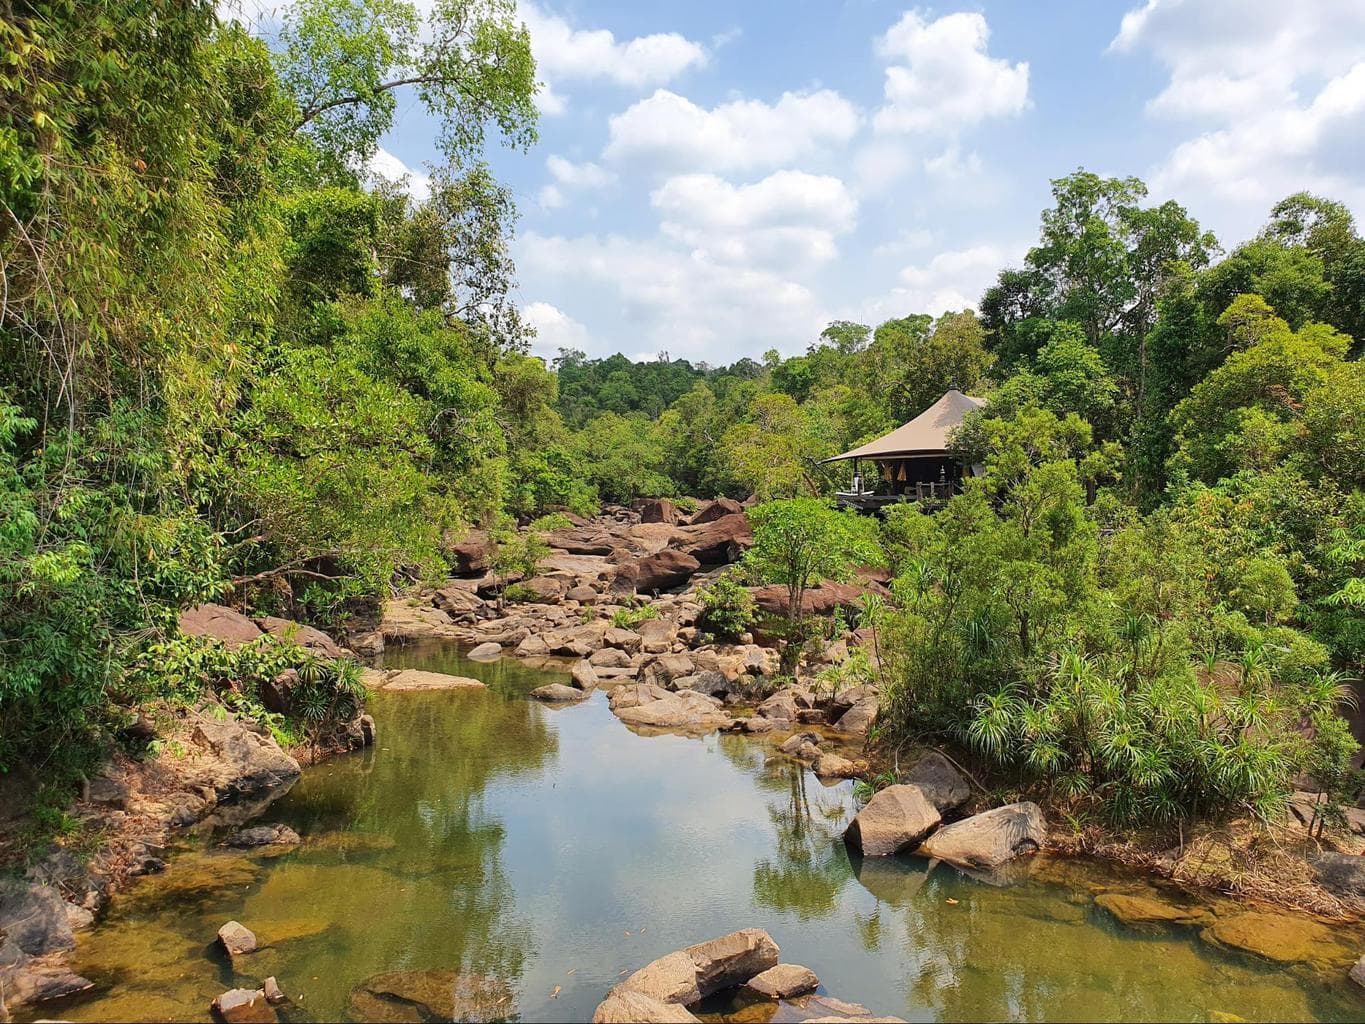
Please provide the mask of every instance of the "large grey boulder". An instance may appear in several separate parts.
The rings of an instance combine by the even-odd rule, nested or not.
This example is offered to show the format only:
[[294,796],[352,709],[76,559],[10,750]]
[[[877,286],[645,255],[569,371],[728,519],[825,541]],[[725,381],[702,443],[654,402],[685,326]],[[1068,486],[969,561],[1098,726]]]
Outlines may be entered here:
[[255,934],[240,923],[234,920],[226,923],[219,928],[217,935],[218,940],[224,950],[230,957],[234,957],[255,952],[259,945]]
[[835,721],[834,728],[841,733],[856,736],[866,736],[876,718],[879,708],[878,698],[874,695],[863,697]]
[[778,964],[753,977],[745,984],[745,989],[769,1000],[786,999],[813,991],[819,986],[819,979],[808,967],[792,964]]
[[939,859],[962,868],[988,870],[998,867],[1019,856],[1034,853],[1045,845],[1047,837],[1046,823],[1040,807],[1031,802],[1021,802],[996,808],[945,826],[921,844],[918,852],[924,856]]
[[866,856],[887,856],[920,844],[940,823],[940,814],[916,786],[903,784],[888,787],[876,793],[850,824],[844,838]]
[[599,681],[593,666],[587,659],[576,662],[571,671],[571,678],[572,686],[582,691],[590,691],[598,687]]
[[962,807],[970,797],[970,787],[967,780],[945,756],[935,750],[919,760],[904,778],[905,783],[916,785],[933,806],[942,814],[947,814]]
[[286,789],[298,779],[301,770],[296,760],[283,752],[272,737],[254,731],[237,719],[230,717],[220,720],[204,714],[197,721],[191,735],[191,741],[213,760],[210,769],[219,802],[229,802],[236,798],[250,798],[271,790]]
[[1324,852],[1312,859],[1311,865],[1320,883],[1324,888],[1338,896],[1358,898],[1365,897],[1365,856],[1345,854],[1334,852]]
[[697,988],[703,998],[727,988],[735,987],[778,964],[780,951],[770,935],[762,929],[746,928],[712,940],[687,947],[684,951],[692,960],[696,968]]

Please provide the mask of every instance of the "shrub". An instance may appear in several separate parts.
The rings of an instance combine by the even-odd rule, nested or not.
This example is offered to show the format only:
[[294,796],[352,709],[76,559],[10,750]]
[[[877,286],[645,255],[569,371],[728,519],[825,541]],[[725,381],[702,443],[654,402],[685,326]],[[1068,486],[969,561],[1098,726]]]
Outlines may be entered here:
[[749,591],[729,572],[717,578],[714,582],[699,589],[698,595],[702,608],[697,624],[699,629],[719,637],[732,640],[749,630],[754,620],[754,601]]
[[658,618],[659,614],[658,609],[653,605],[648,604],[637,608],[619,608],[612,614],[611,625],[615,628],[632,629],[645,621]]

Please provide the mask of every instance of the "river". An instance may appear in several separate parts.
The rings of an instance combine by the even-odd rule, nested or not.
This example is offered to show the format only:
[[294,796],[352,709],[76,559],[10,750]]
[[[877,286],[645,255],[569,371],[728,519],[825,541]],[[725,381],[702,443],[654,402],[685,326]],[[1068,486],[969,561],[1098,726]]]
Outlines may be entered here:
[[[290,1021],[364,1019],[380,1007],[360,986],[375,974],[443,970],[477,973],[506,984],[509,1016],[528,1021],[588,1020],[608,988],[625,973],[682,946],[750,925],[767,929],[782,948],[782,960],[812,967],[831,995],[911,1020],[1218,1020],[1353,1020],[1365,1015],[1365,1003],[1338,967],[1273,964],[1208,946],[1189,926],[1140,931],[1122,926],[1092,903],[1096,891],[1147,886],[1094,864],[1040,859],[1030,881],[1007,887],[988,885],[914,857],[858,861],[838,838],[856,806],[850,782],[828,786],[762,741],[729,734],[696,738],[633,735],[612,715],[601,692],[574,706],[549,708],[524,698],[548,674],[510,660],[476,665],[451,648],[417,647],[391,654],[388,664],[479,676],[487,691],[380,694],[372,701],[379,737],[376,748],[314,766],[264,817],[296,828],[305,843],[280,855],[247,856],[216,850],[207,839],[172,857],[169,869],[119,894],[103,923],[83,936],[72,966],[97,983],[96,991],[66,1006],[42,1008],[70,1020],[206,1020],[209,1001],[226,988],[274,974],[293,1002],[281,1015]],[[242,960],[238,976],[213,945],[217,927],[231,918],[246,924],[267,948]]]

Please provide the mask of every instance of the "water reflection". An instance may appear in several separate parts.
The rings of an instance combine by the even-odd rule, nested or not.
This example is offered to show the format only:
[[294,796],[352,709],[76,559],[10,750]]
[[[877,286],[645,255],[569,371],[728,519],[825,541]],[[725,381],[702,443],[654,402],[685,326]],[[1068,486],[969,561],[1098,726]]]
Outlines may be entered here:
[[762,789],[774,792],[778,798],[769,800],[766,809],[776,837],[775,855],[758,860],[754,868],[754,892],[757,903],[775,910],[794,912],[802,921],[828,916],[835,911],[839,895],[850,879],[849,854],[841,837],[847,821],[848,802],[844,787],[825,789],[799,763],[775,754],[757,777]]

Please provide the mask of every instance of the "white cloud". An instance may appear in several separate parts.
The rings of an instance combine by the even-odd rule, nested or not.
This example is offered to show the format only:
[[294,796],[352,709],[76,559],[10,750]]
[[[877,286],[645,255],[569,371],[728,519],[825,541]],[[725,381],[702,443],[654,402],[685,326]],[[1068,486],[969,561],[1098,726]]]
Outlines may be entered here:
[[989,28],[985,16],[977,13],[954,13],[929,22],[917,11],[909,11],[877,41],[877,52],[890,62],[885,72],[884,104],[874,116],[874,128],[881,133],[918,133],[951,136],[987,118],[1019,114],[1028,106],[1029,66],[1027,62],[1014,63],[988,55]]
[[893,300],[904,312],[923,312],[936,316],[947,311],[976,307],[984,290],[994,282],[1001,268],[1013,262],[1023,247],[1009,247],[993,244],[983,244],[967,248],[939,252],[927,264],[906,266],[899,274],[903,287],[892,291]]
[[547,210],[552,210],[564,206],[565,198],[560,188],[552,184],[548,184],[541,188],[537,194],[537,201],[541,208]]
[[380,147],[367,163],[366,170],[370,176],[380,178],[393,183],[404,183],[409,194],[418,201],[423,201],[430,196],[430,176],[421,172],[411,169],[393,154]]
[[791,351],[816,336],[829,318],[809,288],[771,271],[719,262],[697,252],[680,251],[662,241],[629,239],[617,235],[565,237],[527,233],[519,242],[518,264],[527,274],[569,284],[575,291],[598,291],[605,297],[594,304],[618,323],[641,351],[669,351],[673,356],[730,363],[742,352],[756,352],[775,345]]
[[567,98],[555,91],[552,85],[548,82],[542,81],[534,97],[534,101],[539,113],[548,117],[558,116],[565,113],[568,105]]
[[615,173],[604,169],[598,165],[590,162],[576,163],[557,155],[551,155],[546,161],[548,170],[558,184],[572,188],[600,188],[614,183],[617,179]]
[[586,30],[573,28],[564,18],[544,11],[536,4],[523,2],[519,6],[519,13],[529,29],[538,72],[548,79],[608,80],[621,85],[638,88],[666,83],[690,68],[704,66],[707,60],[706,51],[701,45],[677,33],[657,33],[619,41],[611,31],[604,29]]
[[730,101],[708,110],[673,92],[661,89],[611,118],[606,156],[613,159],[637,158],[692,170],[729,170],[779,166],[827,147],[845,145],[857,131],[859,116],[854,106],[834,91],[786,92],[773,104],[747,99]]
[[689,174],[670,178],[650,196],[652,204],[663,216],[662,233],[687,245],[706,259],[738,265],[754,265],[788,272],[811,269],[836,257],[835,236],[854,229],[858,204],[840,179],[785,169],[752,184],[736,185],[711,174]]
[[538,301],[522,307],[522,320],[536,330],[536,337],[531,349],[534,353],[547,359],[553,359],[561,348],[573,348],[584,350],[589,346],[589,332],[585,326],[552,304]]
[[1199,131],[1178,144],[1157,168],[1153,178],[1154,191],[1190,203],[1207,196],[1225,213],[1228,226],[1240,234],[1255,229],[1272,201],[1300,188],[1326,192],[1359,205],[1365,200],[1358,178],[1365,134],[1365,66],[1359,41],[1365,37],[1365,5],[1335,0],[1302,0],[1293,4],[1256,0],[1206,0],[1198,4],[1169,0],[1151,0],[1125,15],[1109,50],[1119,53],[1148,52],[1168,70],[1168,82],[1146,105],[1150,116],[1199,123]]

